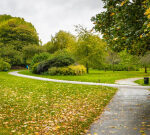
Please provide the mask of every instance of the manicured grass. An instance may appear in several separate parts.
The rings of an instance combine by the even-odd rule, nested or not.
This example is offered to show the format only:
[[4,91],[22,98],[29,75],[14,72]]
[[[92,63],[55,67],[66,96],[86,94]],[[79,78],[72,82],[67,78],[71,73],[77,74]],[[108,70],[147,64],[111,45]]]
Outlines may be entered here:
[[0,72],[0,130],[0,134],[5,135],[15,134],[20,135],[24,134],[25,135],[33,134],[38,135],[47,135],[45,134],[52,135],[77,135],[84,134],[94,120],[100,115],[104,108],[106,106],[117,90],[113,88],[98,86],[91,86],[70,84],[66,84],[49,82],[30,79],[13,76],[10,75],[6,72]]
[[116,80],[124,79],[126,78],[130,78],[146,76],[150,76],[150,73],[145,74],[143,71],[114,71],[116,72],[110,71],[106,71],[108,72],[97,70],[92,70],[91,68],[90,73],[91,74],[87,74],[80,76],[58,76],[42,75],[32,74],[31,72],[27,71],[22,71],[19,73],[23,74],[37,76],[49,78],[54,79],[66,80],[77,81],[93,82],[110,83],[115,83]]
[[145,83],[144,85],[144,79],[139,79],[141,80],[134,81],[137,83],[144,86],[150,86],[150,83],[146,85]]

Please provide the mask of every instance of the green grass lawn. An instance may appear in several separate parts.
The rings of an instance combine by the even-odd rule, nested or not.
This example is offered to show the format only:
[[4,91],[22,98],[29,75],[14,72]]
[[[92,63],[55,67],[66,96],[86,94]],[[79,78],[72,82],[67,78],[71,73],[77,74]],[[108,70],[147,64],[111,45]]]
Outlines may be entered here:
[[36,76],[44,77],[54,79],[66,80],[77,81],[94,82],[98,82],[100,81],[102,83],[115,83],[116,80],[120,80],[121,79],[137,77],[150,76],[150,73],[146,74],[142,71],[114,71],[116,72],[110,71],[106,71],[108,72],[97,70],[92,70],[91,68],[90,73],[91,74],[87,74],[80,76],[58,76],[42,75],[32,74],[31,72],[27,71],[20,71],[21,74]]
[[150,83],[146,85],[145,83],[144,85],[144,78],[136,81],[135,82],[137,83],[144,86],[150,86]]
[[[33,134],[38,135],[45,134],[52,135],[77,135],[84,134],[89,127],[93,122],[102,112],[105,106],[106,106],[117,90],[113,88],[98,86],[91,86],[70,84],[66,84],[49,82],[18,77],[9,75],[7,72],[0,72],[0,133],[2,135],[9,135],[13,134],[22,135],[22,134],[27,135]],[[95,76],[97,75],[95,72]]]

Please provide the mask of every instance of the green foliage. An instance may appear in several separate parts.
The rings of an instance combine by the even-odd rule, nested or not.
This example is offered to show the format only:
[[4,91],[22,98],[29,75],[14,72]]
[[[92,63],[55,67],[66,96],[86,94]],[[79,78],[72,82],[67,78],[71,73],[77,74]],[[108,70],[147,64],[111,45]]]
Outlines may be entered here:
[[73,35],[68,32],[66,32],[61,30],[53,37],[52,37],[51,41],[44,45],[47,50],[49,53],[53,53],[59,50],[64,50],[65,48],[68,52],[72,51],[73,47],[75,44],[76,43],[75,38]]
[[32,67],[34,64],[47,60],[48,60],[48,57],[49,59],[51,55],[49,53],[43,52],[45,53],[35,54],[35,56],[33,58],[30,66]]
[[86,73],[86,68],[82,65],[75,65],[77,66],[72,65],[71,66],[65,67],[53,67],[49,69],[48,70],[48,74],[53,75],[82,75]]
[[71,68],[69,69],[72,71],[72,75],[81,75],[86,74],[86,68],[82,65],[77,65],[73,66],[75,65],[71,65],[67,68]]
[[77,27],[76,31],[78,32],[78,42],[75,49],[75,56],[78,62],[86,66],[87,70],[87,74],[88,72],[88,68],[91,67],[97,67],[102,65],[104,61],[105,52],[106,46],[105,42],[102,40],[96,35],[95,35],[86,29],[81,26],[77,26],[76,29]]
[[128,67],[128,71],[131,70],[132,70],[135,68],[132,67],[138,67],[136,68],[135,69],[138,69],[140,67],[138,66],[139,62],[138,63],[139,59],[137,56],[132,55],[126,52],[128,51],[125,50],[119,53],[120,59],[120,64],[124,66],[124,67]]
[[10,70],[11,66],[10,64],[6,62],[1,59],[0,60],[0,71],[6,71]]
[[[50,82],[31,79],[23,78],[10,75],[4,72],[0,72],[0,115],[2,116],[1,123],[0,132],[1,130],[2,135],[9,135],[13,134],[17,135],[22,134],[28,135],[29,134],[44,134],[53,135],[51,134],[62,135],[77,135],[86,134],[85,132],[99,115],[101,114],[105,107],[113,97],[117,90],[114,88],[98,86],[91,86],[70,84],[56,83]],[[48,128],[51,130],[44,130]]]
[[102,67],[101,69],[105,69],[107,71],[139,71],[139,67],[135,65],[130,65],[126,66],[128,65],[119,64],[109,65],[109,64],[105,66],[105,68]]
[[[9,44],[14,45],[16,50],[21,50],[22,47],[29,44],[39,44],[39,39],[37,35],[37,33],[33,25],[32,24],[25,21],[24,20],[24,19],[17,17],[19,18],[15,17],[11,17],[13,18],[8,19],[5,21],[0,22],[0,42],[4,44]],[[1,15],[1,17],[4,16],[6,15]]]
[[57,56],[53,58],[50,60],[52,64],[50,65],[53,67],[63,67],[68,66],[74,63],[75,62],[72,58],[67,56],[60,55],[58,56]]
[[45,51],[43,47],[44,46],[35,45],[31,45],[33,44],[23,47],[23,48],[22,52],[23,50],[23,55],[24,63],[27,64],[31,64],[32,60],[32,57],[33,59],[34,55],[39,54]]
[[[9,15],[0,15],[0,53],[1,57],[8,59],[11,65],[16,65],[25,64],[24,62],[23,64],[23,59],[25,59],[23,53],[23,48],[29,45],[39,45],[39,38],[37,33],[34,27],[31,23],[27,22],[22,18],[17,17],[13,17]],[[9,50],[7,51],[3,52],[5,51],[3,50]]]
[[15,50],[13,46],[3,46],[1,47],[0,48],[0,57],[4,59],[4,61],[5,61],[11,64],[12,65],[21,65],[23,60],[23,57],[21,52],[16,50]]
[[37,73],[37,68],[39,64],[40,63],[36,63],[31,67],[32,73],[33,73],[37,74],[38,72]]
[[104,4],[105,11],[100,13],[95,16],[97,17],[93,17],[92,20],[95,25],[95,30],[98,31],[102,33],[109,46],[114,50],[118,52],[119,52],[125,49],[130,53],[137,55],[143,54],[150,49],[149,43],[150,37],[146,36],[147,32],[147,31],[144,27],[145,23],[148,19],[144,14],[147,8],[144,7],[144,0],[133,0],[135,1],[127,0],[113,0],[115,1],[109,0],[103,0]]
[[40,73],[48,71],[48,68],[55,67],[63,67],[68,66],[74,63],[75,61],[70,57],[63,55],[60,55],[56,56],[52,58],[49,60],[43,61],[38,64],[37,68],[37,72],[36,73],[40,74]]
[[140,58],[140,63],[145,69],[145,73],[147,73],[147,67],[150,67],[150,51],[148,52],[143,56]]
[[149,66],[150,64],[150,51],[148,52],[143,56],[141,57],[140,61],[141,65],[145,66]]

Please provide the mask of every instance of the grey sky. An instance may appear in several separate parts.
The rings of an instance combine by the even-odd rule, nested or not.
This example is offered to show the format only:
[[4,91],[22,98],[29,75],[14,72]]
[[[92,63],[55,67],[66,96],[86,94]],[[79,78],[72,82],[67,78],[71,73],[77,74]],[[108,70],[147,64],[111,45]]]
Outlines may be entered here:
[[53,35],[60,30],[70,31],[70,32],[74,34],[74,25],[76,25],[80,24],[86,27],[91,28],[92,28],[93,25],[91,21],[90,22],[91,17],[95,15],[103,10],[103,5],[101,0],[0,0],[0,14],[9,14],[13,16],[22,17],[27,21],[32,23],[34,25],[36,29],[39,34],[40,39],[42,39],[43,43],[45,43],[50,40],[51,35]]

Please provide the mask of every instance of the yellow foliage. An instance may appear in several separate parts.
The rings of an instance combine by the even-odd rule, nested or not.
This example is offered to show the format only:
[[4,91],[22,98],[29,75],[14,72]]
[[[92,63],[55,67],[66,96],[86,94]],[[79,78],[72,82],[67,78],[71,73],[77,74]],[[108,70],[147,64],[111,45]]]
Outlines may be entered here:
[[119,38],[115,38],[112,40],[117,40]]
[[82,65],[71,65],[67,67],[53,67],[48,70],[49,74],[52,75],[81,75],[86,73],[86,68]]
[[145,13],[145,15],[150,15],[150,8],[148,8]]
[[141,38],[144,36],[140,35],[140,39]]
[[129,0],[125,0],[119,5],[122,6]]
[[126,2],[126,0],[122,2],[121,5],[122,7]]
[[111,13],[110,16],[116,15],[115,14],[115,13]]
[[149,29],[150,25],[150,21],[149,24],[147,26]]
[[76,74],[74,75],[81,75],[86,73],[86,68],[82,65],[78,65],[74,66],[72,65],[68,67]]

